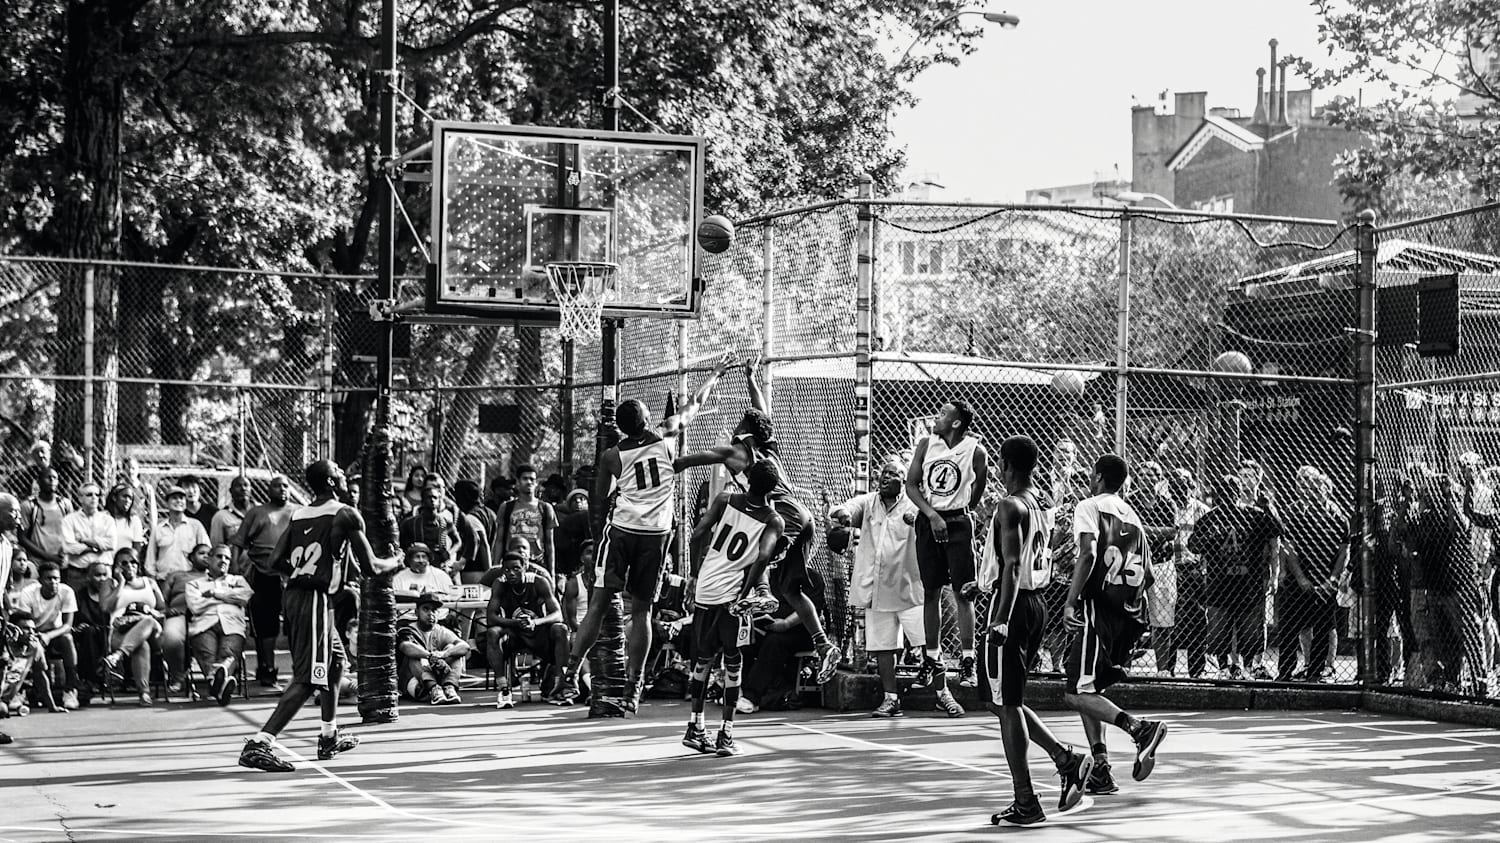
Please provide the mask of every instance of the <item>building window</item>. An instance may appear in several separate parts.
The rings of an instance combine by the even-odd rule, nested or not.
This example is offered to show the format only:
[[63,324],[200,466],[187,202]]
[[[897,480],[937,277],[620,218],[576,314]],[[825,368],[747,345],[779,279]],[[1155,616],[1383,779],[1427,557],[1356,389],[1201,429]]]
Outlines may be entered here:
[[901,256],[902,270],[903,274],[909,275],[914,274],[916,266],[916,243],[909,241],[901,243]]
[[1214,213],[1232,213],[1234,209],[1234,198],[1232,194],[1213,197],[1209,199],[1193,203],[1193,209]]

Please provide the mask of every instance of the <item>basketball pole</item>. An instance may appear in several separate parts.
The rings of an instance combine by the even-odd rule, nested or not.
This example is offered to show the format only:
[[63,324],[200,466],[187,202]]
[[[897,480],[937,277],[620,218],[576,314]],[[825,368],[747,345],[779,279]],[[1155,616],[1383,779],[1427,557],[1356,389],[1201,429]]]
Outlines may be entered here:
[[[379,160],[375,174],[379,229],[376,297],[385,301],[395,300],[395,237],[396,198],[393,183],[396,164],[397,0],[381,0],[380,58],[376,74],[379,80]],[[393,343],[395,323],[391,318],[377,322],[375,427],[389,425],[391,395],[393,384]]]

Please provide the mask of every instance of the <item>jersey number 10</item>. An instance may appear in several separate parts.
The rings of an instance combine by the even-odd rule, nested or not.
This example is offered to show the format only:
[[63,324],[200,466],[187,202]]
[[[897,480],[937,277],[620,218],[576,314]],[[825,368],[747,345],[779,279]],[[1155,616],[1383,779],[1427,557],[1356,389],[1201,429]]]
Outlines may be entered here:
[[[660,470],[657,458],[652,457],[645,461],[634,463],[635,478],[639,489],[654,488],[661,486]],[[649,485],[647,481],[647,463],[649,463]]]
[[[742,532],[736,532],[731,525],[726,524],[720,532],[713,545],[713,550],[717,552],[722,551],[729,561],[736,562],[742,558],[749,547],[750,541],[749,536]],[[725,549],[726,541],[729,546]]]

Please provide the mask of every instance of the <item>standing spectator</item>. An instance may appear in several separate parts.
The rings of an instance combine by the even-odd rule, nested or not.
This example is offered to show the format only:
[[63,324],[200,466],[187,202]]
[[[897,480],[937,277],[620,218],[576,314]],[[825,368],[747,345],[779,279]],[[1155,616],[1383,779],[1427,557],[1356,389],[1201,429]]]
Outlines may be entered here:
[[451,630],[436,623],[436,613],[442,604],[442,597],[428,593],[418,597],[416,621],[402,626],[398,634],[403,678],[402,686],[415,701],[429,701],[436,705],[462,703],[458,687],[464,662],[470,651],[470,645]]
[[569,490],[568,482],[558,473],[552,473],[541,486],[540,498],[555,507],[560,506],[563,502]]
[[151,652],[160,635],[162,612],[165,602],[155,581],[145,575],[132,548],[120,548],[115,553],[115,589],[104,605],[110,616],[110,652],[99,662],[98,673],[111,687],[122,682],[121,666],[127,658],[131,661],[132,676],[140,706],[151,707],[153,702],[148,690],[151,672]]
[[[1400,648],[1390,636],[1393,620],[1406,647],[1411,648],[1416,645],[1416,636],[1410,620],[1410,566],[1404,543],[1407,514],[1407,500],[1402,493],[1408,484],[1398,483],[1393,494],[1382,478],[1376,480],[1376,502],[1370,511],[1364,539],[1369,546],[1374,582],[1374,613],[1371,633],[1374,637],[1377,683],[1391,685],[1398,681],[1394,671],[1400,664]],[[1362,594],[1366,588],[1359,565],[1351,565],[1355,590]]]
[[135,513],[138,494],[134,487],[121,483],[113,487],[106,498],[104,507],[111,519],[110,539],[106,551],[107,556],[122,547],[129,547],[136,550],[138,560],[145,549],[145,534],[142,519]]
[[453,493],[454,500],[460,511],[475,518],[483,527],[486,535],[492,540],[495,535],[497,527],[497,514],[484,505],[482,499],[482,491],[477,481],[466,479],[455,483]]
[[1310,682],[1319,681],[1333,660],[1330,636],[1335,627],[1336,609],[1335,595],[1347,565],[1349,548],[1345,540],[1346,523],[1327,493],[1330,488],[1317,468],[1303,465],[1296,474],[1298,500],[1289,508],[1284,521],[1284,567],[1276,598],[1278,665],[1277,681],[1292,681],[1297,662],[1298,637],[1304,629],[1310,632],[1305,677]]
[[132,492],[130,514],[143,521],[147,519],[151,504],[153,491],[144,481],[141,476],[139,462],[134,456],[127,456],[122,464],[122,469],[118,476],[118,482],[129,487]]
[[585,547],[593,544],[590,518],[589,493],[583,489],[575,489],[568,494],[554,534],[554,552],[557,580],[561,593],[564,621],[570,630],[577,632],[580,599],[583,594],[582,573]]
[[[1248,671],[1253,678],[1271,678],[1258,660],[1265,647],[1265,603],[1269,576],[1279,554],[1280,525],[1266,509],[1245,501],[1238,477],[1224,475],[1215,491],[1215,506],[1199,519],[1188,542],[1188,549],[1204,558],[1206,573],[1204,603],[1207,608],[1209,649],[1225,655],[1226,663],[1221,666],[1228,678],[1243,679]],[[1241,662],[1232,660],[1236,653]]]
[[903,649],[903,634],[913,647],[926,648],[922,587],[915,549],[915,525],[920,512],[902,489],[907,467],[897,459],[891,459],[881,468],[877,491],[858,496],[829,510],[829,517],[843,525],[861,528],[860,540],[855,546],[848,604],[864,609],[866,649],[875,656],[885,698],[872,714],[876,717],[901,717],[903,712],[895,674],[896,657]]
[[[0,492],[0,639],[4,636],[8,608],[4,595],[10,583],[16,549],[8,537],[9,532],[16,528],[19,505],[17,499],[9,493]],[[11,744],[14,740],[7,734],[0,731],[0,745]]]
[[453,496],[459,517],[467,522],[467,530],[464,534],[465,541],[470,543],[461,549],[460,555],[467,560],[462,573],[462,581],[466,583],[478,581],[485,571],[491,567],[490,543],[495,526],[495,516],[481,503],[481,489],[476,481],[465,479],[454,483]]
[[108,561],[115,547],[115,523],[111,514],[100,510],[100,487],[93,483],[86,483],[77,491],[79,508],[65,516],[61,526],[64,566],[75,571],[66,577],[71,581],[77,581],[80,572],[85,572],[90,564],[101,559]]
[[426,484],[428,473],[424,466],[415,463],[410,469],[400,495],[397,501],[401,516],[406,517],[418,511],[423,504],[423,490]]
[[55,562],[43,561],[37,567],[37,581],[23,588],[18,596],[16,607],[29,613],[34,620],[36,630],[47,657],[60,659],[64,670],[64,680],[61,688],[63,709],[75,710],[79,707],[78,696],[79,679],[77,667],[78,658],[72,634],[77,605],[75,592],[70,587],[60,586],[61,578],[59,567]]
[[28,462],[9,476],[9,488],[19,501],[25,501],[33,496],[39,476],[49,469],[51,460],[51,446],[48,441],[38,439],[28,449]]
[[507,547],[511,537],[519,537],[527,542],[531,560],[538,560],[556,580],[554,533],[557,523],[557,517],[552,504],[537,497],[538,473],[532,465],[520,465],[515,472],[516,498],[504,505],[499,512],[496,542],[496,548]]
[[167,488],[164,496],[166,505],[165,515],[153,527],[146,559],[146,570],[149,575],[162,580],[169,574],[187,572],[193,570],[188,558],[194,548],[210,543],[206,528],[197,520],[187,516],[188,492],[182,487],[174,485]]
[[262,687],[277,687],[278,673],[275,664],[275,643],[281,631],[280,617],[284,586],[281,576],[272,569],[271,562],[278,541],[287,528],[294,510],[287,497],[287,477],[279,474],[273,477],[268,486],[268,501],[250,508],[232,541],[233,545],[241,550],[249,564],[245,568],[253,593],[249,606],[257,659],[256,680]]
[[[1419,508],[1410,533],[1425,589],[1425,612],[1421,612],[1414,593],[1414,614],[1425,614],[1430,638],[1421,644],[1426,658],[1431,645],[1440,661],[1439,676],[1442,691],[1464,690],[1478,696],[1487,696],[1488,668],[1483,656],[1482,593],[1470,546],[1470,524],[1461,511],[1445,475],[1428,474],[1418,489]],[[1462,669],[1467,663],[1469,673],[1468,687],[1462,686]]]
[[596,476],[596,467],[592,464],[584,464],[576,468],[573,474],[573,489],[578,490],[583,490],[587,492],[592,492],[595,484]]
[[1137,487],[1127,500],[1142,522],[1150,548],[1149,556],[1152,581],[1146,594],[1147,612],[1158,673],[1175,675],[1176,646],[1173,640],[1178,594],[1177,568],[1173,556],[1173,540],[1176,534],[1175,511],[1171,501],[1166,495],[1162,467],[1155,461],[1144,461],[1136,466],[1131,484]]
[[490,493],[486,503],[492,511],[498,513],[505,504],[515,497],[515,487],[514,480],[503,475],[498,475],[490,481]]
[[194,475],[185,475],[178,479],[179,484],[186,492],[185,512],[187,516],[199,522],[207,532],[211,527],[213,520],[218,510],[215,504],[204,500],[202,480]]
[[448,573],[452,582],[460,581],[456,574],[464,568],[460,555],[465,543],[461,530],[467,531],[467,521],[458,517],[457,511],[446,499],[446,481],[437,473],[426,473],[421,490],[421,504],[400,525],[399,540],[403,549],[419,541],[429,547],[432,565]]
[[250,507],[250,482],[243,476],[237,476],[230,483],[230,505],[215,512],[208,530],[210,544],[215,547],[222,545],[228,546],[232,556],[229,570],[244,573],[242,554],[232,543]]
[[1173,650],[1167,659],[1175,664],[1176,648],[1184,649],[1187,655],[1188,675],[1192,678],[1201,678],[1206,668],[1207,612],[1204,602],[1205,574],[1201,557],[1189,549],[1189,542],[1196,524],[1210,508],[1198,496],[1197,486],[1190,471],[1179,467],[1172,472],[1168,480],[1168,488],[1172,498],[1176,531],[1172,545],[1172,553],[1177,574],[1177,598],[1174,615]]
[[190,616],[189,634],[192,651],[202,672],[210,677],[211,694],[220,706],[227,705],[237,688],[236,670],[243,653],[247,629],[245,609],[254,593],[246,579],[227,570],[232,558],[231,548],[222,544],[213,547],[205,559],[205,574],[187,582],[186,598]]
[[[63,521],[74,509],[71,502],[57,493],[58,475],[56,469],[49,467],[35,474],[36,493],[22,507],[20,524],[17,529],[18,543],[34,563],[51,562],[60,566],[64,565],[63,540]],[[85,578],[85,568],[66,567],[62,569],[64,584],[71,588],[81,584]]]
[[73,637],[78,656],[81,704],[86,705],[106,688],[109,679],[97,671],[102,658],[110,652],[111,611],[107,607],[117,587],[113,574],[113,564],[109,561],[101,559],[90,564],[85,584],[76,590],[75,600],[78,610],[75,616]]

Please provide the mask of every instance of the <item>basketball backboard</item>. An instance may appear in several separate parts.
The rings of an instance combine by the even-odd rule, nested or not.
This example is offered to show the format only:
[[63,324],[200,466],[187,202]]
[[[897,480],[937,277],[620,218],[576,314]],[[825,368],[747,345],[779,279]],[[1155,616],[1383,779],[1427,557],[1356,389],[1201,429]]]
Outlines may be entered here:
[[426,304],[431,313],[459,313],[555,322],[558,306],[545,274],[545,264],[558,261],[614,262],[620,266],[614,288],[605,297],[604,316],[690,317],[699,306],[701,250],[694,237],[701,217],[703,140],[699,137],[438,121],[434,124],[432,199],[432,256]]

